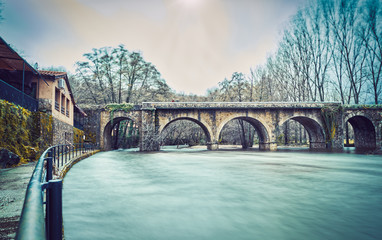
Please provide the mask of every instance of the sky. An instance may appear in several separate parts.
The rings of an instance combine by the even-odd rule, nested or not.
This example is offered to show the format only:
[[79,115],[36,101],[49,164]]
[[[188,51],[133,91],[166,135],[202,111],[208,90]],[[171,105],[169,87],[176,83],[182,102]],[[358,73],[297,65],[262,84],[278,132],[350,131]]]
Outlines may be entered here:
[[179,93],[205,95],[207,90],[215,87],[226,78],[230,78],[233,72],[249,73],[250,68],[265,63],[266,57],[277,49],[277,44],[288,21],[307,0],[2,0],[2,21],[0,25],[0,36],[31,64],[38,63],[39,68],[54,66],[63,66],[68,72],[75,73],[75,62],[85,60],[83,54],[90,52],[94,48],[99,48],[107,46],[116,47],[123,43],[128,50],[141,52],[145,60],[154,64],[169,86]]

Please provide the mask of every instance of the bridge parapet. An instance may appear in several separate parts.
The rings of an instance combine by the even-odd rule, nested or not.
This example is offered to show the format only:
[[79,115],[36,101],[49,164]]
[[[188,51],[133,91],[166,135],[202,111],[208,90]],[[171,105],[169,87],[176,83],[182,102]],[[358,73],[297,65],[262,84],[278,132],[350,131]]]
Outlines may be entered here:
[[342,104],[338,102],[327,102],[323,103],[305,102],[294,103],[282,102],[144,102],[142,104],[142,108],[147,109],[278,109],[282,108],[289,109],[320,109],[326,107],[338,107]]

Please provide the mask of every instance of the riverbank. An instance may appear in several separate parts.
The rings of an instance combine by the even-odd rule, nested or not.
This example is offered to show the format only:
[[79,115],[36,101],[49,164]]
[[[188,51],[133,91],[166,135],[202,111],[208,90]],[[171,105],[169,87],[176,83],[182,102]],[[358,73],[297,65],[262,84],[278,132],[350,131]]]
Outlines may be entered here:
[[0,239],[14,239],[17,229],[22,207],[24,202],[25,194],[26,189],[32,174],[35,167],[36,162],[31,163],[12,168],[0,169]]

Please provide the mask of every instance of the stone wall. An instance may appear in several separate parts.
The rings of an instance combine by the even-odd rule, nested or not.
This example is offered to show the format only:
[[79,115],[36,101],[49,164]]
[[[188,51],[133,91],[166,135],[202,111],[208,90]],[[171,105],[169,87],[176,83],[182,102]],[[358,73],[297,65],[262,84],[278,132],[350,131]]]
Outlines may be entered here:
[[99,132],[101,127],[100,126],[101,112],[105,110],[104,109],[103,106],[93,105],[89,106],[87,106],[82,108],[82,109],[87,115],[87,116],[84,120],[84,125],[83,123],[85,137],[85,141],[94,143],[99,145],[100,141],[101,141]]
[[141,124],[140,139],[139,146],[142,151],[159,151],[160,149],[159,140],[159,136],[158,127],[159,129],[158,120],[157,122],[158,118],[156,111],[153,109],[142,109],[141,114],[142,123]]
[[52,100],[50,99],[39,99],[39,109],[37,109],[41,112],[42,112],[52,115]]
[[66,144],[73,143],[73,126],[64,122],[61,121],[55,118],[53,118],[53,145]]

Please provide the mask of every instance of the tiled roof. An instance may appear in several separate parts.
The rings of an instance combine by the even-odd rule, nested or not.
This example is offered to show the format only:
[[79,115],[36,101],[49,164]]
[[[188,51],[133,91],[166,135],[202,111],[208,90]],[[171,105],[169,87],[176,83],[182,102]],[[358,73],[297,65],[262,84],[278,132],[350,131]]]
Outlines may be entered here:
[[50,77],[54,78],[53,82],[54,81],[60,78],[64,78],[67,87],[69,91],[69,93],[72,99],[73,104],[75,105],[74,97],[73,96],[69,81],[67,77],[67,73],[65,72],[56,71],[38,70],[41,75],[46,77]]
[[39,71],[41,75],[43,75],[51,77],[57,77],[64,76],[68,73],[64,72],[52,71],[41,70],[37,70]]
[[77,110],[80,114],[86,117],[87,115],[77,104],[73,105],[75,106],[75,112]]

